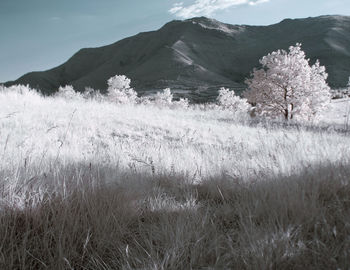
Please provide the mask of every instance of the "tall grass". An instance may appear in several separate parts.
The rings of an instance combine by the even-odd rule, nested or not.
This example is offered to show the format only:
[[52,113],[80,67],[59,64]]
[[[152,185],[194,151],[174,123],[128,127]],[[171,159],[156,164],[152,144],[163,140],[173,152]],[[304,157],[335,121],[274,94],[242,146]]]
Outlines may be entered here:
[[[241,180],[223,176],[208,179],[198,184],[189,181],[184,177],[167,176],[147,177],[143,175],[127,175],[110,182],[114,168],[100,168],[90,169],[82,164],[73,164],[65,168],[60,168],[60,172],[39,177],[25,185],[18,186],[9,194],[7,190],[1,189],[4,200],[0,218],[0,269],[349,269],[350,263],[350,201],[349,168],[332,164],[322,167],[308,168],[296,175],[274,178],[248,183]],[[23,200],[20,205],[15,199],[16,195]]]
[[299,126],[295,128],[253,123],[247,118],[225,111],[215,110],[158,108],[150,106],[122,106],[91,100],[67,100],[60,98],[42,97],[34,92],[21,93],[3,90],[0,95],[0,269],[307,269],[349,269],[350,231],[349,199],[350,191],[350,173],[349,164],[350,140],[346,133]]

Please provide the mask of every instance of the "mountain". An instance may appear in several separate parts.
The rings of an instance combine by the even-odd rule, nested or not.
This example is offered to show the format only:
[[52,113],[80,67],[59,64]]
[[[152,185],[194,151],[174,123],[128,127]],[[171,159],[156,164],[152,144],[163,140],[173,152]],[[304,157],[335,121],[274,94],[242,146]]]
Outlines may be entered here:
[[36,88],[41,89],[43,93],[49,94],[57,90],[60,85],[72,84],[76,90],[83,91],[87,86],[104,91],[107,87],[106,80],[117,74],[123,74],[131,78],[133,87],[141,94],[169,87],[175,92],[184,94],[196,101],[207,101],[215,97],[220,86],[224,86],[239,90],[244,89],[244,79],[249,75],[253,68],[259,65],[258,60],[269,52],[279,49],[286,49],[291,45],[301,42],[306,53],[312,63],[318,58],[322,65],[326,66],[329,77],[328,82],[333,87],[341,87],[346,85],[350,72],[350,17],[342,16],[320,16],[320,17],[301,19],[287,19],[277,24],[265,26],[231,25],[203,17],[190,19],[182,21],[171,21],[156,31],[141,33],[104,47],[81,49],[65,63],[48,71],[29,73],[12,82],[7,82],[6,85],[19,84],[28,84]]

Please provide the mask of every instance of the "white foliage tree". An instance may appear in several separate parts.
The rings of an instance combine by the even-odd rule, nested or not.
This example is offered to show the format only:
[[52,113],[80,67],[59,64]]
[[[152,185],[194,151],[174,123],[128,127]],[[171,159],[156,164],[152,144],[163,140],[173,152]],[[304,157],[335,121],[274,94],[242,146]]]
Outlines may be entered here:
[[286,119],[300,118],[309,120],[313,118],[329,104],[330,100],[330,89],[326,81],[328,75],[325,70],[325,67],[320,65],[318,61],[310,67],[309,62],[301,48],[301,44],[297,43],[296,46],[289,47],[289,52],[282,50],[275,51],[262,58],[260,62],[263,68],[258,70],[255,68],[252,74],[252,78],[245,80],[248,86],[248,90],[244,94],[248,101],[256,105],[256,111],[257,113],[274,117],[282,116]]
[[164,92],[157,92],[157,94],[155,95],[153,100],[155,105],[161,107],[178,108],[185,109],[189,107],[189,100],[186,98],[181,98],[177,101],[173,101],[173,95],[170,88],[167,88],[162,91]]
[[137,101],[137,95],[136,91],[132,88],[130,86],[131,80],[124,75],[117,75],[113,77],[111,77],[108,81],[108,87],[107,91],[109,100],[116,103],[123,104],[135,104]]
[[55,96],[70,100],[73,100],[82,98],[82,95],[74,90],[73,86],[69,85],[67,85],[63,87],[61,86],[59,87],[58,92],[56,92]]
[[221,108],[233,111],[234,112],[247,112],[249,111],[251,107],[246,98],[242,98],[236,95],[235,94],[234,90],[230,90],[226,88],[222,87],[219,91],[219,94],[217,98],[218,103]]
[[171,92],[170,88],[167,88],[162,91],[164,92],[157,92],[157,93],[154,100],[156,105],[161,106],[170,106],[172,104],[173,96]]

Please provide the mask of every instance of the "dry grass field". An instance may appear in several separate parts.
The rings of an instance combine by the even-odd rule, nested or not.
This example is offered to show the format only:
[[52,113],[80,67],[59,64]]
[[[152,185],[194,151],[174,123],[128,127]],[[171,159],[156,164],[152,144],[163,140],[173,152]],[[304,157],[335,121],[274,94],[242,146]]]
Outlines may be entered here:
[[350,138],[348,132],[312,125],[280,125],[272,122],[252,120],[245,116],[210,108],[206,110],[194,106],[187,109],[161,108],[149,105],[121,106],[104,101],[86,100],[67,100],[55,97],[43,97],[31,91],[10,91],[3,89],[0,96],[0,269],[350,269],[350,166]]

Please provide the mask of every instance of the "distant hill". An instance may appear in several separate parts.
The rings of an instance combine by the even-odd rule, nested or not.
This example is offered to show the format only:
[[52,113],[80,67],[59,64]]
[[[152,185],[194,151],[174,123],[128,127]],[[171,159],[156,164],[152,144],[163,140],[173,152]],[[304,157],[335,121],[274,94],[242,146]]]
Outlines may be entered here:
[[342,16],[323,16],[314,18],[298,19],[287,19],[277,24],[265,26],[231,25],[203,17],[190,19],[182,21],[171,21],[156,31],[142,33],[107,46],[96,48],[81,49],[65,63],[48,71],[29,73],[12,82],[7,82],[6,85],[19,84],[28,84],[36,88],[41,89],[43,93],[49,94],[57,90],[60,85],[72,84],[76,90],[83,91],[87,86],[104,91],[107,87],[106,80],[117,74],[124,74],[131,78],[133,87],[141,94],[169,87],[174,91],[184,94],[196,101],[208,101],[217,95],[217,91],[220,86],[224,86],[240,90],[244,89],[244,80],[258,64],[258,60],[268,53],[277,49],[286,49],[297,42],[301,42],[308,58],[313,62],[317,59],[326,67],[329,74],[328,82],[333,87],[342,87],[346,85],[350,72],[350,17]]

